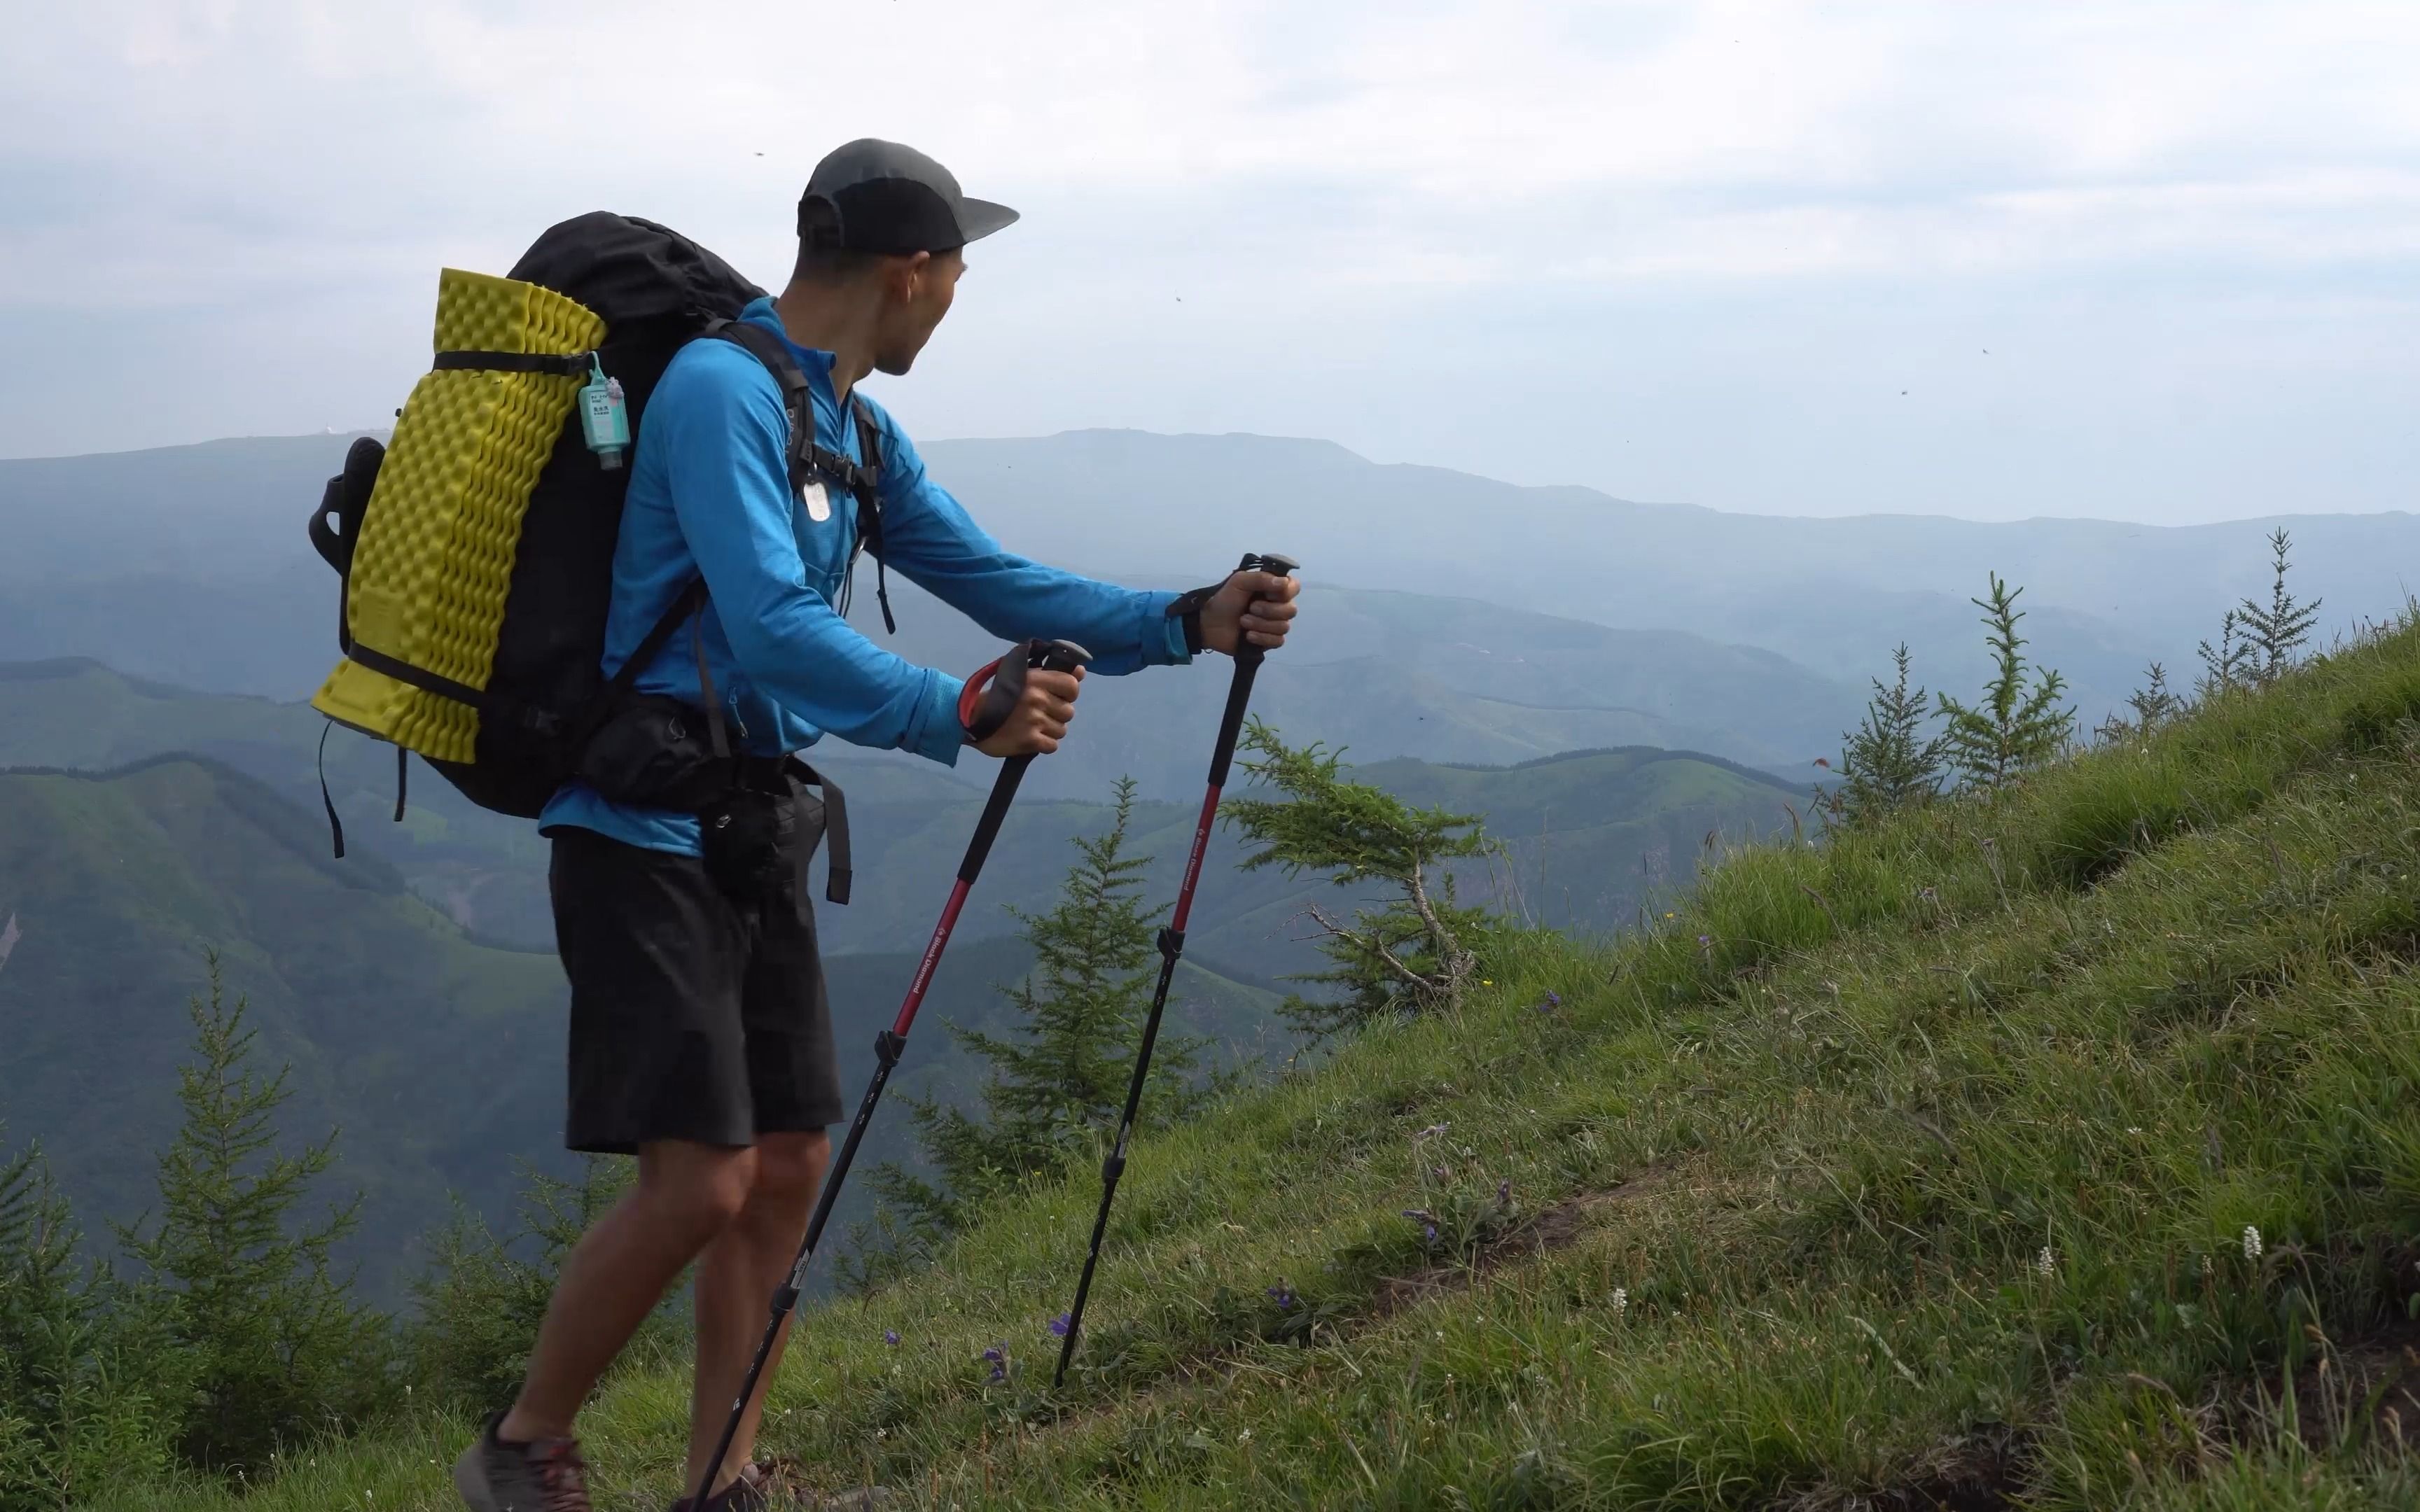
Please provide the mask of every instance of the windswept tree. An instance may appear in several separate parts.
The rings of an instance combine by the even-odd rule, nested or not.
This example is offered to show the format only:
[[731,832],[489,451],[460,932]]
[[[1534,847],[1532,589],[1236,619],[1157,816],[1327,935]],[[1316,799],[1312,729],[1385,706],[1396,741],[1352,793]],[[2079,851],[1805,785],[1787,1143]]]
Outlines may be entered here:
[[2058,671],[2031,665],[2022,652],[2027,642],[2016,629],[2024,613],[2014,607],[2024,590],[2011,589],[1994,573],[1990,576],[1989,597],[1971,600],[1983,613],[1995,670],[1977,704],[1969,705],[1941,694],[1937,710],[1943,718],[1942,753],[1962,790],[1994,792],[2063,754],[2075,731],[2075,711],[2062,703],[2066,684]]
[[1927,690],[1910,687],[1910,652],[1903,642],[1893,653],[1895,678],[1889,686],[1877,679],[1858,730],[1844,733],[1839,785],[1827,795],[1826,806],[1832,816],[1851,827],[1869,826],[1889,814],[1936,795],[1942,776],[1943,739],[1924,733],[1933,715]]
[[1338,888],[1376,886],[1381,894],[1374,907],[1357,907],[1348,918],[1325,907],[1307,910],[1332,967],[1303,979],[1335,989],[1335,996],[1315,1000],[1291,996],[1283,1011],[1315,1041],[1387,1017],[1458,1005],[1491,943],[1496,928],[1482,910],[1457,905],[1448,862],[1486,853],[1490,846],[1478,817],[1414,808],[1373,785],[1347,780],[1341,774],[1342,752],[1287,745],[1275,730],[1255,718],[1239,745],[1245,770],[1280,797],[1228,800],[1224,816],[1257,848],[1242,864],[1247,872],[1275,865],[1292,875],[1321,873]]

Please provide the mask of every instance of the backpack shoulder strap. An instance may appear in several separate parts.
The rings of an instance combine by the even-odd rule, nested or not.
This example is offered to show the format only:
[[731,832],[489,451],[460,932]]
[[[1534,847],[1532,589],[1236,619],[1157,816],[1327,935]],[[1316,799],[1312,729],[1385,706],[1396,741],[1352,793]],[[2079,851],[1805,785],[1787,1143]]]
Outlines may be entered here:
[[[798,493],[818,473],[830,477],[861,499],[879,484],[878,459],[870,465],[856,463],[817,444],[806,376],[791,355],[788,344],[776,334],[748,320],[718,320],[706,326],[701,335],[733,343],[752,354],[771,374],[780,389],[790,433],[786,455],[790,487]],[[868,421],[861,406],[858,414],[861,438]]]
[[[851,408],[860,440],[860,460],[855,462],[818,445],[806,378],[782,337],[748,320],[716,320],[702,330],[701,337],[726,340],[754,355],[779,384],[790,430],[786,456],[788,482],[793,494],[801,493],[817,473],[831,479],[849,491],[858,502],[858,535],[854,549],[871,551],[877,565],[877,596],[887,631],[895,634],[895,621],[889,604],[883,561],[879,486],[882,465],[878,428],[868,407],[861,397],[851,395]],[[847,606],[847,584],[845,579],[839,609],[845,615]]]
[[881,515],[880,482],[883,465],[880,431],[869,406],[861,395],[851,394],[851,407],[860,442],[860,472],[862,480],[853,487],[858,503],[859,546],[874,556],[876,563],[877,600],[888,633],[896,634],[896,624],[887,594],[887,577]]

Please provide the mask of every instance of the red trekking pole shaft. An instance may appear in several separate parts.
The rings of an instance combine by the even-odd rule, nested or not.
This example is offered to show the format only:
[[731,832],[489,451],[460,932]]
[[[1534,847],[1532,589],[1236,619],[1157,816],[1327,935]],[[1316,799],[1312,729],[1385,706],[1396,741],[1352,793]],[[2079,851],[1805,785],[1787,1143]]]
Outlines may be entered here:
[[[689,1506],[702,1508],[740,1427],[783,1323],[801,1292],[814,1253],[890,1076],[898,1062],[933,975],[972,887],[978,876],[1033,756],[1010,757],[1002,764],[955,877],[951,893],[923,953],[893,1024],[876,1038],[877,1064],[856,1114],[831,1163],[791,1271],[771,1299],[769,1321],[747,1371],[718,1443]],[[1089,653],[1068,641],[1033,641],[1027,665],[1043,670],[1072,671],[1090,660]]]
[[[1077,1347],[1083,1316],[1117,1188],[1124,1170],[1163,1014],[1182,951],[1192,902],[1254,681],[1265,652],[1244,639],[1239,626],[1233,673],[1211,764],[1207,788],[1170,924],[1159,932],[1156,944],[1163,962],[1136,1054],[1124,1110],[1111,1152],[1104,1162],[1102,1196],[1065,1329],[1052,1389],[1062,1385]],[[1268,554],[1246,554],[1238,570],[1291,575],[1299,564],[1286,557]]]

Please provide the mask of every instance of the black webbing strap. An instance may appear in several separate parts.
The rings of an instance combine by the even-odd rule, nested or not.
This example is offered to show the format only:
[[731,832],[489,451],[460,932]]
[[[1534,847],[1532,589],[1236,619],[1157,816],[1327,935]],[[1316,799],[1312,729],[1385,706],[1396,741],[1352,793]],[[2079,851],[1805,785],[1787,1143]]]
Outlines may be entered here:
[[539,374],[570,377],[586,377],[591,371],[593,353],[556,354],[473,350],[447,350],[436,352],[432,364],[432,371],[470,370]]
[[792,780],[819,788],[824,810],[824,838],[828,852],[827,901],[843,906],[849,903],[853,873],[848,822],[845,795],[839,786],[797,756],[783,759]]
[[354,662],[371,671],[436,695],[474,706],[483,705],[484,694],[469,686],[414,666],[355,641],[346,649],[346,656]]
[[324,768],[325,748],[329,733],[334,727],[334,719],[324,724],[318,748],[317,764],[324,809],[331,826],[334,856],[334,859],[343,859],[345,855],[344,835],[341,821],[335,809],[326,781]]
[[675,598],[609,682],[611,688],[617,693],[628,693],[646,666],[659,655],[682,622],[702,609],[707,597],[707,589],[701,577],[690,581]]
[[396,745],[396,802],[392,821],[401,823],[405,817],[408,779],[408,762],[410,751],[400,745]]
[[[852,394],[851,405],[860,440],[861,482],[852,485],[859,507],[857,547],[873,556],[876,563],[877,600],[887,633],[896,634],[896,625],[888,597],[885,555],[883,548],[879,487],[882,461],[879,432],[869,409],[861,397]],[[854,557],[848,570],[853,579]]]
[[703,614],[691,623],[692,651],[699,681],[703,704],[708,726],[712,751],[718,762],[728,764],[731,753],[724,722],[707,665],[703,640]]

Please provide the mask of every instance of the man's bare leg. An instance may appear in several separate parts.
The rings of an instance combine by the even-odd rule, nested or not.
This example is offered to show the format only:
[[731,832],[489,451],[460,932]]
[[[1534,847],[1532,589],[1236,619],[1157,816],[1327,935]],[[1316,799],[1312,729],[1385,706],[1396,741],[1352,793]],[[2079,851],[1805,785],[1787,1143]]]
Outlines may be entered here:
[[521,1393],[496,1430],[500,1440],[518,1442],[570,1436],[575,1416],[597,1381],[683,1272],[747,1208],[758,1168],[757,1150],[667,1140],[642,1147],[637,1185],[581,1239],[566,1257],[541,1326]]
[[[820,1130],[810,1134],[770,1134],[760,1136],[755,1181],[737,1219],[716,1236],[699,1258],[694,1290],[697,1347],[690,1442],[683,1491],[694,1489],[722,1428],[766,1325],[771,1297],[792,1267],[830,1159],[829,1135]],[[784,1323],[758,1389],[711,1489],[720,1490],[749,1462],[770,1379],[779,1363],[794,1314]]]

